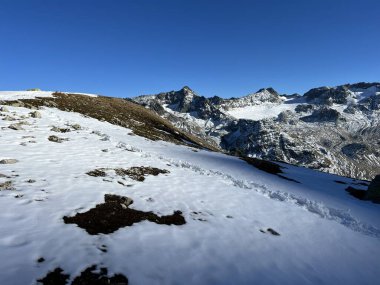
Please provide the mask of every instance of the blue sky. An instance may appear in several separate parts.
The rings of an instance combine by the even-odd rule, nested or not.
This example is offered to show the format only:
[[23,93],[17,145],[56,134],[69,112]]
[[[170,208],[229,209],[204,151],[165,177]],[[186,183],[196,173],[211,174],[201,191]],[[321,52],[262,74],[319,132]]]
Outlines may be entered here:
[[376,0],[296,0],[292,1],[278,0],[247,1],[231,0],[114,0],[110,1],[60,0],[0,0],[0,90],[19,90],[36,87],[46,90],[74,91],[126,97],[179,89],[186,84],[203,96],[238,97],[271,86],[282,93],[302,93],[313,87],[367,81],[380,81],[380,1]]

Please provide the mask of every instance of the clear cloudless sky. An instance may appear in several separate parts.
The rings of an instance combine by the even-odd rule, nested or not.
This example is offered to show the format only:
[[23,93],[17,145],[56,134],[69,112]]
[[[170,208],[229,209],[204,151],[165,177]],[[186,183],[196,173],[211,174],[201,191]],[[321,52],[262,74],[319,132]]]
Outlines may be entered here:
[[380,81],[380,0],[374,0],[213,0],[44,0],[0,0],[0,90],[22,90],[36,87],[45,90],[55,90],[94,93],[112,96],[128,97],[180,89],[183,85],[187,85],[203,96],[238,97],[271,86],[281,93],[303,93],[311,88],[325,85],[332,86],[347,83]]

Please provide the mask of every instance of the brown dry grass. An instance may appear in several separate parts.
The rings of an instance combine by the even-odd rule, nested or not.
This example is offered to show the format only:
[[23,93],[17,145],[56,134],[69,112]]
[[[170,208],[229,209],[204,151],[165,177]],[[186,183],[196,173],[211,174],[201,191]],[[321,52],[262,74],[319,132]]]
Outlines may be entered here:
[[103,96],[93,97],[77,94],[70,94],[55,92],[53,97],[30,99],[26,99],[15,101],[2,101],[1,104],[6,105],[16,104],[20,103],[29,108],[42,106],[55,107],[61,110],[66,111],[78,112],[86,116],[131,129],[134,134],[153,140],[161,140],[175,143],[185,145],[217,151],[215,148],[199,138],[184,132],[176,128],[169,122],[155,114],[151,111],[137,104],[125,99],[108,97]]

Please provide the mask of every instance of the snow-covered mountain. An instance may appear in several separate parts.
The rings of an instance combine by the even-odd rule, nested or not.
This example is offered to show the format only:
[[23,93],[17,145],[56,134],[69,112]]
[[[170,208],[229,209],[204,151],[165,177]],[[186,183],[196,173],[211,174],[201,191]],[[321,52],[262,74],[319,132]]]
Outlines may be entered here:
[[257,92],[241,98],[224,99],[216,96],[209,98],[197,95],[189,88],[184,86],[183,90],[133,98],[134,101],[154,111],[162,117],[168,119],[177,127],[191,133],[228,152],[284,162],[360,179],[372,179],[380,170],[380,83],[359,83],[342,85],[335,87],[323,87],[312,89],[303,95],[281,95],[271,88],[262,89]]
[[[380,205],[366,200],[368,182],[325,173],[281,163],[274,163],[251,158],[242,159],[216,151],[204,141],[183,132],[145,108],[125,100],[109,97],[59,93],[0,92],[0,284],[9,285],[41,284],[48,285],[73,284],[285,284],[376,284],[378,280],[378,266],[380,259]],[[182,90],[191,100],[179,102],[177,106],[157,105],[172,112],[195,110],[198,98],[189,90]],[[220,121],[230,121],[227,111],[219,111]],[[179,94],[175,92],[161,96],[162,103]],[[274,104],[292,102],[286,98],[281,98],[281,102],[269,102]],[[215,104],[209,104],[210,111],[214,112]],[[303,112],[303,117],[314,114]]]

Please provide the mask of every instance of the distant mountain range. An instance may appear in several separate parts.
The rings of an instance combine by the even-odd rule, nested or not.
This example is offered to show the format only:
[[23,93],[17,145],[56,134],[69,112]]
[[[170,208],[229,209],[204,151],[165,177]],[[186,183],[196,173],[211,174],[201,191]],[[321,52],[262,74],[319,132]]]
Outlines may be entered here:
[[312,89],[304,94],[283,95],[268,87],[243,97],[226,99],[216,96],[209,98],[198,95],[187,86],[178,91],[165,92],[155,95],[136,96],[133,101],[150,109],[169,121],[177,127],[201,138],[213,145],[227,152],[289,163],[328,172],[360,179],[371,179],[380,172],[380,83],[363,83],[347,84],[334,87],[321,87]]

